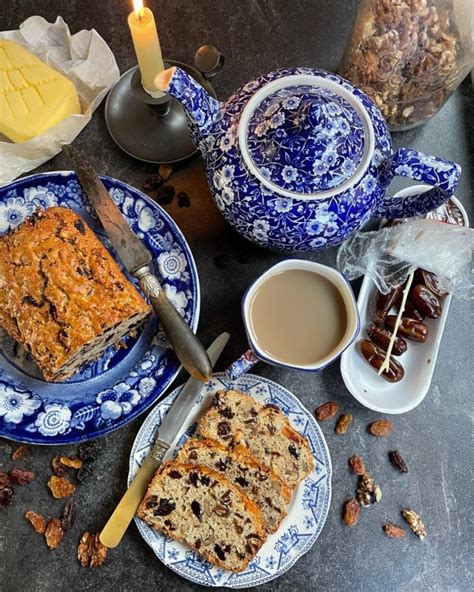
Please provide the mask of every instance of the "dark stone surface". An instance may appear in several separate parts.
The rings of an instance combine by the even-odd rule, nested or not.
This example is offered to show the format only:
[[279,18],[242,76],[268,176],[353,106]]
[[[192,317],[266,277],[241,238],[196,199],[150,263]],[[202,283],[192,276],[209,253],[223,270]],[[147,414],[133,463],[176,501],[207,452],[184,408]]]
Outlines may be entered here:
[[[468,549],[472,533],[472,498],[469,492],[469,462],[472,458],[470,422],[467,412],[472,392],[472,307],[467,301],[453,301],[430,392],[417,410],[394,418],[394,433],[388,440],[369,437],[364,428],[379,415],[360,406],[345,389],[337,363],[316,376],[260,365],[255,371],[291,389],[310,409],[331,398],[355,415],[353,425],[345,436],[335,436],[332,421],[322,425],[331,452],[334,469],[332,506],[324,530],[313,548],[285,575],[259,589],[269,591],[461,591],[472,589],[472,556]],[[35,446],[17,466],[34,469],[39,477],[34,483],[19,489],[14,504],[0,514],[0,588],[5,592],[165,590],[169,592],[198,589],[163,566],[144,542],[133,524],[119,548],[111,552],[107,563],[98,570],[80,568],[75,556],[79,536],[85,529],[98,532],[120,498],[124,488],[131,445],[142,420],[138,420],[101,440],[103,451],[96,465],[95,477],[77,490],[78,519],[59,549],[50,552],[22,515],[31,508],[49,517],[58,516],[63,503],[52,499],[45,485],[50,474],[49,460],[60,450]],[[227,65],[214,82],[219,98],[225,98],[241,84],[268,70],[291,65],[314,66],[336,70],[357,4],[355,0],[198,0],[149,0],[148,5],[155,11],[165,56],[189,62],[200,43],[215,43],[225,55]],[[203,299],[199,336],[207,344],[223,329],[232,332],[232,340],[217,366],[220,370],[246,348],[239,307],[241,295],[251,281],[282,256],[258,249],[243,241],[225,224],[212,203],[206,186],[202,162],[197,159],[181,167],[171,179],[177,190],[189,193],[191,208],[166,207],[186,235],[194,253],[200,275]],[[131,2],[101,0],[11,0],[0,8],[0,30],[15,29],[27,17],[37,13],[52,21],[60,13],[74,32],[95,27],[111,46],[122,72],[136,63],[126,21]],[[421,128],[395,136],[396,146],[406,145],[457,161],[465,171],[457,194],[472,215],[473,96],[471,84],[466,81],[438,115]],[[76,142],[94,161],[97,169],[140,188],[145,178],[158,168],[129,158],[114,145],[105,128],[102,106]],[[342,502],[354,492],[354,480],[347,468],[347,458],[356,452],[361,453],[381,484],[384,497],[379,506],[363,511],[359,524],[351,530],[344,527],[339,516]],[[399,510],[408,505],[423,514],[429,538],[422,544],[411,534],[401,541],[390,540],[382,534],[382,524],[388,520],[400,523]],[[387,460],[387,451],[398,447],[411,467],[408,475],[398,475]],[[9,454],[17,445],[3,440],[0,444],[0,471],[11,464]],[[336,249],[312,255],[311,259],[334,265]],[[68,168],[61,155],[40,168],[45,171]],[[225,270],[215,267],[214,256],[227,254],[232,262]],[[241,253],[251,254],[251,263],[238,263]],[[62,447],[60,452],[73,453],[75,447]]]

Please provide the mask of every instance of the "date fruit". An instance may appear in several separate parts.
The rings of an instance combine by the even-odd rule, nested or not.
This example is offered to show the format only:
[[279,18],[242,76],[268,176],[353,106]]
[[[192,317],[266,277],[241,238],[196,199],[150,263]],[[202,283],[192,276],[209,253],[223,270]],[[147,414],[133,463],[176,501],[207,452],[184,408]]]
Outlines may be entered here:
[[[386,352],[388,348],[392,334],[389,330],[382,327],[377,326],[373,324],[369,324],[366,329],[367,334],[371,340]],[[407,348],[407,343],[403,338],[397,335],[394,342],[392,350],[393,355],[399,356],[406,352]]]
[[418,284],[410,290],[409,297],[410,299],[418,310],[427,317],[435,319],[439,317],[443,311],[440,303],[438,297],[422,284]]
[[319,421],[325,421],[330,419],[334,417],[338,411],[340,407],[339,403],[333,401],[329,401],[321,405],[316,408],[315,413],[316,419]]
[[[421,342],[425,342],[428,336],[429,328],[425,323],[406,317],[402,317],[401,322],[398,328],[397,334],[413,341]],[[394,315],[389,315],[386,319],[385,324],[393,333],[397,317]]]
[[346,526],[354,526],[358,521],[360,514],[360,506],[357,500],[353,496],[344,502],[343,509],[342,518]]
[[[385,358],[385,352],[370,340],[362,340],[360,343],[360,349],[363,356],[374,369],[378,371],[382,365]],[[380,375],[388,381],[393,383],[401,380],[404,375],[404,370],[401,364],[390,356],[389,366],[388,370],[386,370]]]
[[345,434],[347,431],[353,419],[352,414],[348,413],[343,413],[339,417],[335,426],[335,433],[339,435]]
[[383,527],[385,534],[391,538],[397,539],[404,538],[407,534],[405,530],[401,527],[392,523],[386,523]]
[[359,455],[353,455],[348,461],[349,466],[356,475],[361,476],[365,474],[366,470],[365,465],[362,459]]
[[418,281],[423,284],[434,294],[439,297],[446,297],[448,294],[448,292],[441,290],[439,286],[439,281],[437,276],[432,273],[422,269],[419,269],[415,272],[415,276]]
[[391,420],[378,420],[373,422],[368,426],[367,430],[371,435],[379,437],[384,437],[389,436],[392,432],[393,428],[393,424]]
[[369,312],[370,316],[374,323],[379,324],[383,323],[390,311],[390,310],[398,299],[403,289],[403,285],[399,285],[391,290],[388,294],[385,295],[380,292],[377,293],[370,303]]
[[[418,321],[423,321],[425,317],[415,306],[409,299],[407,299],[403,313],[403,316],[406,317],[411,318]],[[401,300],[397,307],[399,311]]]

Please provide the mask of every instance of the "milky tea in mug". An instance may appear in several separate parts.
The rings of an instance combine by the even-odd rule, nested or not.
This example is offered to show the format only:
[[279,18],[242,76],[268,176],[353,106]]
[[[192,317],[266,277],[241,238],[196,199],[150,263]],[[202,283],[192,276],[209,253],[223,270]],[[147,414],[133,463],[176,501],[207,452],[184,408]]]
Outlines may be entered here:
[[248,320],[258,348],[269,358],[291,366],[310,366],[330,357],[337,350],[344,338],[348,327],[348,309],[340,290],[334,283],[322,274],[306,269],[293,269],[289,268],[270,276],[259,287],[251,300]]

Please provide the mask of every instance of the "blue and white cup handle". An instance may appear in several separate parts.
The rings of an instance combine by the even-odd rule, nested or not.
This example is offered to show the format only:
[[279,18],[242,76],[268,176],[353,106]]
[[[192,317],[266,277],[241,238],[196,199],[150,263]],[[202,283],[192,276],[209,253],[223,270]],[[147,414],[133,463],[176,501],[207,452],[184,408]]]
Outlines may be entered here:
[[250,348],[236,360],[227,368],[225,372],[228,378],[232,380],[236,380],[243,374],[247,372],[253,368],[260,360]]
[[459,182],[461,173],[461,167],[455,163],[410,149],[401,148],[394,155],[382,176],[388,184],[395,176],[402,176],[431,185],[432,189],[424,192],[402,197],[383,197],[378,200],[373,216],[390,219],[411,217],[425,214],[439,207],[452,196]]

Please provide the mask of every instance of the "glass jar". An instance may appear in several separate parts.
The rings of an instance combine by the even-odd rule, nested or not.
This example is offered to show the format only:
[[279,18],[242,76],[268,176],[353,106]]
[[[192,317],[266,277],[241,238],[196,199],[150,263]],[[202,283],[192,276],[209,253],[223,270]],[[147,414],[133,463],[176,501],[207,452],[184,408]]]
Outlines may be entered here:
[[410,129],[421,124],[437,112],[464,78],[474,66],[474,0],[361,0],[348,44],[343,57],[340,74],[367,93],[380,109],[392,131]]

